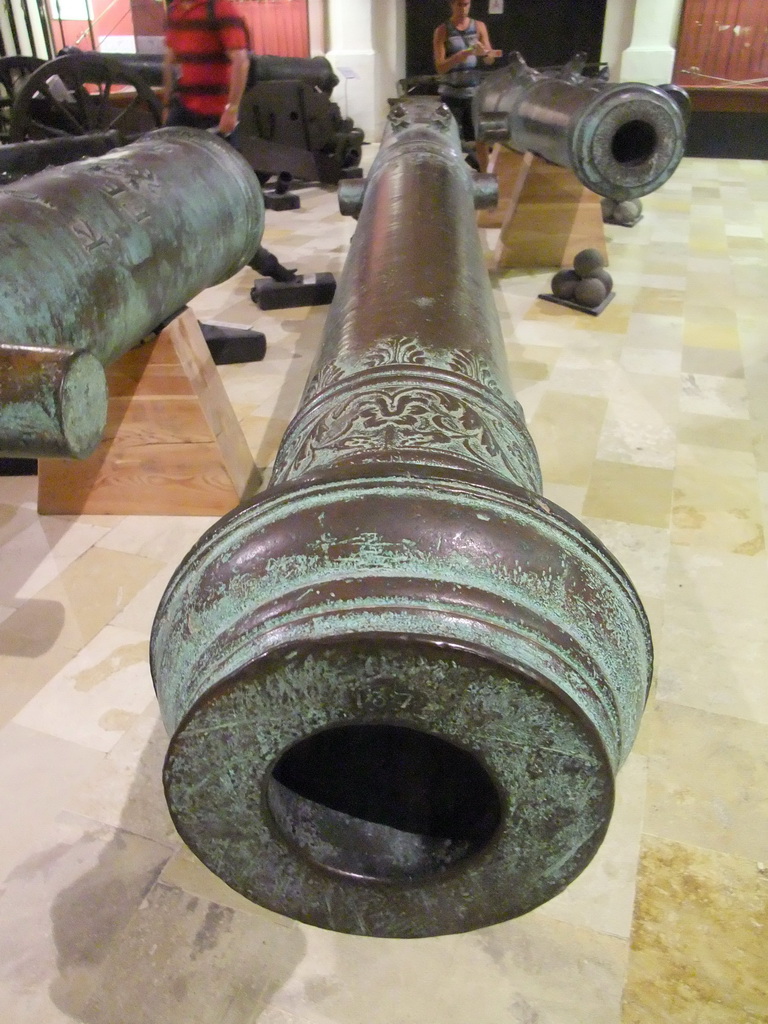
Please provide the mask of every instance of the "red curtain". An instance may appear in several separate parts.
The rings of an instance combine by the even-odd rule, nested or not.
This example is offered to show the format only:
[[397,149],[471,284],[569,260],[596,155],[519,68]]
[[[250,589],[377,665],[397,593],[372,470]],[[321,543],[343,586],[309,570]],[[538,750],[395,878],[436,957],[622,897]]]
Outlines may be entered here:
[[307,0],[239,0],[238,7],[245,19],[251,34],[251,45],[254,53],[281,56],[310,57]]

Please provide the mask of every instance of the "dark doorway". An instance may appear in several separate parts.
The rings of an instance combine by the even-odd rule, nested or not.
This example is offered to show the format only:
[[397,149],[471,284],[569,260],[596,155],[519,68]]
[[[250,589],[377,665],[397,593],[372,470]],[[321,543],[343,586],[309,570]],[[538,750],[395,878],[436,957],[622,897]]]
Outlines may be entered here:
[[[606,0],[505,0],[503,14],[489,14],[489,0],[473,0],[470,15],[486,22],[492,45],[507,54],[513,50],[519,51],[531,67],[545,67],[564,63],[578,51],[586,52],[589,62],[598,64],[600,55],[604,24]],[[433,74],[432,51],[432,36],[437,25],[450,16],[449,0],[406,0],[406,73],[407,77]]]

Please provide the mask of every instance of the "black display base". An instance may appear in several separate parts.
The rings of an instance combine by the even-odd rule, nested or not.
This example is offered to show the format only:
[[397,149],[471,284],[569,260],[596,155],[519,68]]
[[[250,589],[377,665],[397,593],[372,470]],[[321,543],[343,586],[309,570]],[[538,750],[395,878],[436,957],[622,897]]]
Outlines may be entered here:
[[256,281],[251,290],[251,299],[263,310],[270,310],[306,306],[327,305],[332,301],[336,288],[335,276],[331,273],[320,273],[316,275],[298,275],[293,281],[279,282],[268,279]]
[[300,208],[300,198],[297,194],[290,192],[264,191],[264,200],[266,209],[274,211],[281,211],[292,210]]
[[603,222],[615,226],[619,226],[631,228],[635,226],[639,221],[643,219],[643,214],[641,214],[629,223],[617,220],[610,217],[603,217]]
[[201,323],[199,325],[215,365],[223,365],[263,360],[266,352],[266,336],[261,332],[245,329]]
[[37,475],[37,460],[28,458],[4,457],[0,459],[0,476],[32,476]]
[[606,297],[601,304],[595,307],[588,307],[566,299],[557,297],[552,294],[539,294],[538,298],[554,303],[582,312],[595,316],[601,314],[615,296],[615,292],[610,292]]

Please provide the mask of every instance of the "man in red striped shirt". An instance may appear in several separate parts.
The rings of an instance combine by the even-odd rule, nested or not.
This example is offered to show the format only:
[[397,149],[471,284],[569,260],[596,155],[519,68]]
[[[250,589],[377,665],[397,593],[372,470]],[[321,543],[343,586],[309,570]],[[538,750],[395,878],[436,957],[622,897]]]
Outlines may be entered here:
[[163,67],[164,125],[204,128],[216,128],[221,135],[229,136],[237,125],[239,105],[247,82],[250,58],[247,29],[231,0],[172,0],[168,9],[165,57]]

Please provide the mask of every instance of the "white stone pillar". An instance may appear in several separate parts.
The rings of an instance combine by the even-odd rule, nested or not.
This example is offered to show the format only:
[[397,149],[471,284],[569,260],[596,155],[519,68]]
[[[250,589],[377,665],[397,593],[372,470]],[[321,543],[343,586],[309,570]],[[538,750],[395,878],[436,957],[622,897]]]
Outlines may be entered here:
[[[366,141],[379,141],[388,107],[386,98],[396,95],[396,81],[404,75],[404,36],[405,0],[327,0],[327,23],[330,48],[326,54],[341,81],[333,96],[344,114],[348,115],[365,132]],[[354,76],[345,78],[344,71]]]
[[672,76],[682,0],[635,0],[635,5],[631,43],[622,55],[619,76],[620,81],[637,81],[655,85],[669,83]]
[[334,99],[340,106],[342,113],[352,118],[369,139],[374,131],[377,118],[375,90],[376,77],[376,55],[373,48],[373,0],[328,0],[328,20],[330,49],[326,54],[341,81],[334,93]]

